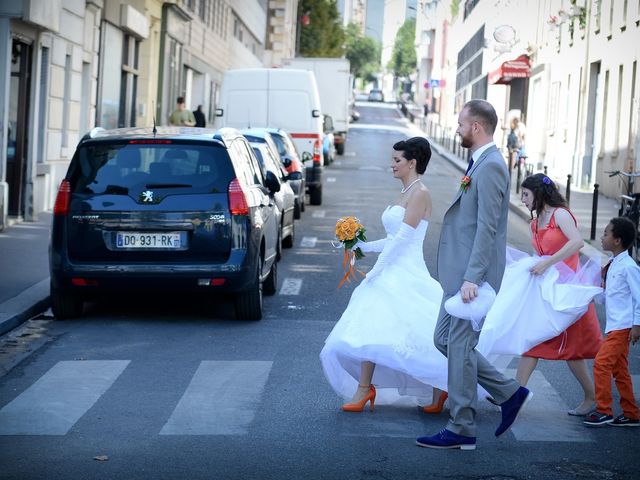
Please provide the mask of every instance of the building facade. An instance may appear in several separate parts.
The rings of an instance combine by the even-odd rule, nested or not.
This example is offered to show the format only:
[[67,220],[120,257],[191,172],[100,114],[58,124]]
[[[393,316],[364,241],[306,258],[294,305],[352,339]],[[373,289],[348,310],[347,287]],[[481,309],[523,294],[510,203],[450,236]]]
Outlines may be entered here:
[[638,96],[640,85],[637,66],[640,48],[630,47],[640,45],[640,3],[617,0],[498,0],[490,2],[480,0],[454,1],[422,0],[417,21],[416,40],[418,59],[418,99],[424,99],[430,107],[429,120],[436,123],[445,136],[453,136],[460,107],[471,98],[485,98],[495,106],[499,119],[499,129],[494,137],[500,146],[505,147],[511,118],[519,118],[525,125],[525,147],[528,161],[537,171],[547,167],[550,176],[563,183],[570,174],[573,188],[591,189],[596,182],[605,195],[618,196],[623,188],[617,178],[610,178],[606,172],[615,170],[638,171],[638,119],[640,111]]
[[[17,0],[0,4],[0,231],[11,221],[34,220],[39,212],[52,209],[60,182],[81,137],[96,126],[112,128],[166,124],[178,96],[185,97],[188,109],[202,106],[208,122],[212,123],[224,71],[230,68],[259,67],[279,56],[291,56],[295,38],[295,12],[298,0],[245,0],[238,2],[215,0]],[[282,28],[273,30],[269,15],[277,17]]]

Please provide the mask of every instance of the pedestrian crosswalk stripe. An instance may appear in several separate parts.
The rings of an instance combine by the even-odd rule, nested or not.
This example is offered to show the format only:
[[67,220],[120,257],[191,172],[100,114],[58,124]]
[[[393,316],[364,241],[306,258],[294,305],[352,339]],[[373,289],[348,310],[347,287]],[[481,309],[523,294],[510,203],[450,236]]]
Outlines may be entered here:
[[160,432],[161,435],[239,435],[246,434],[253,420],[273,363],[269,361],[203,361],[200,365],[171,416]]
[[[533,398],[528,402],[511,429],[517,440],[522,441],[569,442],[595,442],[592,433],[582,424],[582,417],[576,417],[566,414],[569,408],[556,391],[549,383],[541,372],[534,371],[527,385],[534,394]],[[513,378],[515,374],[514,370],[508,370],[504,373]]]
[[282,295],[298,295],[301,289],[302,283],[302,279],[292,278],[285,278],[281,287],[279,294]]
[[110,387],[129,364],[129,360],[113,360],[107,361],[94,360],[90,361],[60,361],[26,390],[0,410],[0,435],[65,435],[72,427]]
[[315,218],[325,218],[326,211],[322,210],[316,210],[312,213],[312,217]]
[[300,245],[301,248],[312,248],[316,247],[317,237],[312,237],[306,236],[302,238]]

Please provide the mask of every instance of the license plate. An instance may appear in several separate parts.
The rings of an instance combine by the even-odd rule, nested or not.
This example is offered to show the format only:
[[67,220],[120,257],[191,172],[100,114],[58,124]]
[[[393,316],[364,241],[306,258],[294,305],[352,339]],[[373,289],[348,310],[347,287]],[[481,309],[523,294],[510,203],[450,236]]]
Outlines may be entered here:
[[182,246],[180,232],[153,233],[127,232],[117,232],[116,239],[116,247],[120,249],[180,249]]

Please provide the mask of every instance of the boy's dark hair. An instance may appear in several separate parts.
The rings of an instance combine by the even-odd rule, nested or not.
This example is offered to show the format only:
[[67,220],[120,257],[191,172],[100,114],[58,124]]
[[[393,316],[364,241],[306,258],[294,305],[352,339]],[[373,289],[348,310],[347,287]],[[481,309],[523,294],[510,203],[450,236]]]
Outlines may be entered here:
[[184,104],[185,102],[185,101],[184,97],[180,96],[176,98],[178,99],[177,100],[176,103],[179,104]]
[[629,218],[623,217],[615,217],[610,220],[610,224],[612,225],[611,231],[613,236],[620,239],[623,247],[625,249],[629,248],[632,244],[637,234],[635,225]]
[[416,166],[416,170],[418,174],[424,174],[432,154],[430,145],[426,138],[422,137],[413,137],[406,140],[400,141],[393,145],[393,149],[397,151],[402,151],[405,159],[410,160],[415,159],[417,163]]

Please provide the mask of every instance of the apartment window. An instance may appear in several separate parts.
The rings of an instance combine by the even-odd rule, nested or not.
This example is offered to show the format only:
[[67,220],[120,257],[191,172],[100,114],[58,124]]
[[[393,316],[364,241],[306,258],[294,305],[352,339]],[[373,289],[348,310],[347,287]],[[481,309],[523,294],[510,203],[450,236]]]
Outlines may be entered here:
[[551,86],[550,93],[550,100],[549,107],[547,110],[547,123],[549,131],[548,130],[549,135],[554,135],[557,128],[558,114],[558,106],[559,98],[560,94],[561,82],[553,82]]
[[88,131],[90,126],[89,115],[91,95],[91,64],[83,61],[82,66],[81,102],[80,109],[80,133],[83,134]]
[[622,19],[622,25],[621,29],[623,32],[626,28],[627,16],[628,4],[628,0],[624,0],[623,2]]
[[206,23],[206,9],[207,1],[203,0],[199,0],[198,13],[199,16],[202,21]]
[[637,62],[638,61],[634,61],[633,64],[632,76],[631,91],[631,98],[629,116],[629,132],[627,146],[628,144],[628,153],[627,157],[631,158],[635,157],[635,137],[637,129],[637,117],[634,112],[637,112],[638,99],[636,97]]
[[602,4],[602,0],[594,0],[593,5],[594,25],[595,33],[599,33],[601,29],[601,24]]
[[137,93],[137,87],[139,72],[138,68],[139,54],[139,42],[134,36],[126,35],[123,42],[121,76],[119,113],[118,122],[118,127],[128,127],[135,126],[136,109],[135,108]]
[[610,39],[612,38],[613,29],[613,25],[614,11],[615,0],[610,0],[609,21],[608,35],[607,38]]
[[570,108],[571,90],[571,75],[568,75],[567,79],[567,83],[566,94],[564,100],[565,104],[564,107],[563,134],[563,142],[567,143],[568,136],[568,132],[569,128],[568,128]]
[[606,132],[608,105],[609,91],[610,71],[606,70],[605,74],[604,83],[603,106],[602,112],[601,133],[600,149],[599,156],[600,158],[604,157],[605,153],[606,141]]
[[68,147],[69,114],[71,86],[71,55],[67,54],[65,57],[65,69],[64,86],[63,109],[62,141],[62,147]]
[[614,156],[618,154],[619,147],[620,127],[620,119],[622,106],[623,80],[623,65],[619,65],[618,80],[617,104],[616,117],[616,123],[614,143],[614,150],[613,148]]

